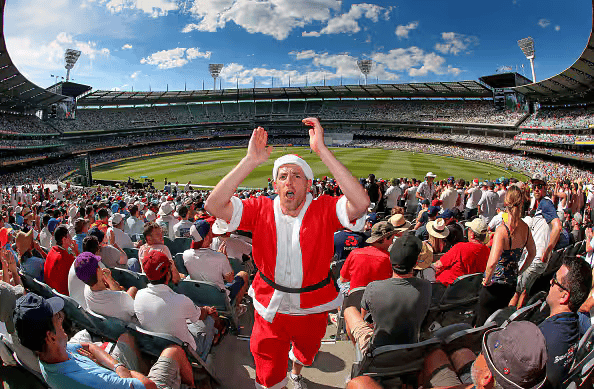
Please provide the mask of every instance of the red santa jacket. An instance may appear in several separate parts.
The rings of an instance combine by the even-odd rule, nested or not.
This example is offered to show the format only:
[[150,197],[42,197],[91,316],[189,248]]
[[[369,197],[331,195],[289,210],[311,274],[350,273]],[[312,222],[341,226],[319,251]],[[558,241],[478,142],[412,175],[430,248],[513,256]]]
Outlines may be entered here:
[[[334,251],[333,238],[334,232],[345,227],[358,230],[363,226],[364,218],[357,219],[356,224],[351,224],[346,214],[346,199],[323,195],[312,201],[312,195],[308,194],[304,205],[298,216],[293,218],[282,214],[279,197],[273,200],[263,196],[242,201],[236,198],[232,199],[234,210],[229,229],[252,231],[253,258],[258,269],[269,279],[280,285],[291,288],[301,288],[316,284],[327,278]],[[332,282],[316,290],[299,294],[287,293],[276,290],[262,279],[258,273],[248,293],[253,297],[256,310],[266,320],[272,322],[277,311],[284,313],[300,315],[327,311],[341,305],[342,298]]]

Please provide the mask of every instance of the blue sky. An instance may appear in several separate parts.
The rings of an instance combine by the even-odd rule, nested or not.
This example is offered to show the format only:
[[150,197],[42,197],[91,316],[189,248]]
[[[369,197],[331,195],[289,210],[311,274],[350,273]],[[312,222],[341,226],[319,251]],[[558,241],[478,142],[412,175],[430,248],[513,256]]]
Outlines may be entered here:
[[71,74],[73,80],[102,90],[166,90],[201,89],[203,82],[208,90],[214,85],[208,71],[208,63],[225,63],[221,78],[223,87],[245,86],[277,86],[302,85],[341,84],[357,84],[361,78],[356,63],[357,59],[371,59],[375,62],[368,82],[393,83],[470,80],[494,73],[500,66],[509,66],[530,76],[529,64],[518,47],[516,41],[529,35],[535,39],[537,81],[553,76],[572,64],[580,55],[587,42],[592,25],[592,3],[587,0],[472,0],[415,0],[359,2],[332,0],[8,0],[5,11],[5,37],[9,54],[20,71],[39,86],[46,87],[56,82],[50,75],[65,76],[63,57],[65,48],[76,48],[83,53]]

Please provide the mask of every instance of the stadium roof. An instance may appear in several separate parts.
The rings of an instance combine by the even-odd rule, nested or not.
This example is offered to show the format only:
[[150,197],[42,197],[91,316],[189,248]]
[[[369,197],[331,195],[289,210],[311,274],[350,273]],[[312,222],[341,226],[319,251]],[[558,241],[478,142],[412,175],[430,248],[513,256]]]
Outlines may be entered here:
[[462,81],[458,82],[443,82],[421,83],[324,86],[265,88],[209,90],[144,92],[96,91],[78,100],[78,106],[94,106],[135,105],[202,102],[273,100],[306,99],[369,98],[381,99],[386,98],[492,98],[492,91],[486,86],[476,81]]
[[593,10],[593,28],[586,47],[578,60],[571,66],[559,74],[539,82],[520,86],[513,89],[524,95],[529,99],[543,103],[559,104],[577,103],[594,100],[594,0],[592,0]]
[[26,79],[18,70],[12,61],[7,51],[3,28],[4,24],[4,11],[6,0],[0,0],[0,22],[2,25],[2,35],[0,38],[0,109],[11,111],[25,112],[34,108],[46,106],[62,100],[67,97],[49,92]]

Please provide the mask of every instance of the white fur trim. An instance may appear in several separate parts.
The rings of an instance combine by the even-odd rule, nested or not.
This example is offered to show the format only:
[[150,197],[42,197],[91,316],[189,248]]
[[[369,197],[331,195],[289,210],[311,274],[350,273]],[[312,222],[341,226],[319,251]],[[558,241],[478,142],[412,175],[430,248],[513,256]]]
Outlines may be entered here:
[[288,379],[285,375],[285,378],[280,382],[270,387],[266,387],[257,383],[255,380],[255,387],[258,389],[280,389],[286,387],[288,380]]
[[307,364],[306,364],[301,361],[294,355],[293,351],[293,347],[291,347],[289,354],[289,359],[294,362],[298,363],[304,366],[312,366]]
[[344,227],[349,229],[352,231],[362,231],[364,227],[365,223],[365,215],[363,215],[359,218],[358,218],[354,224],[351,224],[348,216],[346,206],[347,200],[346,196],[342,196],[338,201],[336,205],[336,213],[339,220]]
[[294,154],[287,154],[277,159],[274,164],[273,171],[273,180],[276,181],[279,168],[283,165],[290,164],[295,164],[301,167],[308,180],[313,180],[314,176],[311,167],[307,163],[307,162],[298,156]]
[[231,196],[230,200],[233,207],[233,211],[231,219],[228,225],[228,231],[230,232],[236,230],[240,224],[242,216],[243,210],[243,202],[237,196]]

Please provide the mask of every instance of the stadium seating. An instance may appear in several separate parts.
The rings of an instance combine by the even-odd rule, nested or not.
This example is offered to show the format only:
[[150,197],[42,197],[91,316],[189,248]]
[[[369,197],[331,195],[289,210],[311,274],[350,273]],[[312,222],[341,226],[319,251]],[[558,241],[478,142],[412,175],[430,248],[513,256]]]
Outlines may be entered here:
[[535,313],[539,311],[544,301],[539,300],[530,305],[521,308],[512,313],[505,323],[516,321],[525,321],[529,320]]
[[64,308],[63,310],[67,318],[71,320],[75,327],[78,331],[82,330],[86,330],[90,333],[100,335],[101,332],[95,327],[95,323],[93,319],[87,311],[83,308],[72,298],[68,296],[62,294],[54,290],[55,296],[61,297],[64,301]]
[[114,280],[118,282],[122,286],[127,289],[133,286],[137,287],[138,289],[142,289],[146,287],[148,283],[146,276],[141,273],[137,273],[126,269],[116,268],[111,268],[111,274]]
[[104,316],[88,310],[86,312],[93,323],[93,327],[94,327],[98,335],[113,342],[117,342],[118,338],[127,331],[127,323],[119,319],[112,317]]
[[179,272],[183,274],[189,274],[187,269],[183,260],[183,252],[181,253],[176,253],[174,256],[174,262],[178,271]]
[[498,326],[494,323],[489,323],[480,327],[465,329],[456,332],[445,338],[442,342],[443,343],[442,347],[446,353],[450,354],[455,351],[461,348],[467,348],[471,350],[476,354],[480,353],[482,339],[485,332]]
[[573,364],[568,374],[568,378],[562,383],[562,388],[572,389],[576,389],[582,386],[591,375],[594,370],[594,327],[590,327],[586,333],[581,338],[576,351]]
[[126,254],[129,259],[132,258],[138,258],[139,249],[135,248],[123,248],[123,250]]

